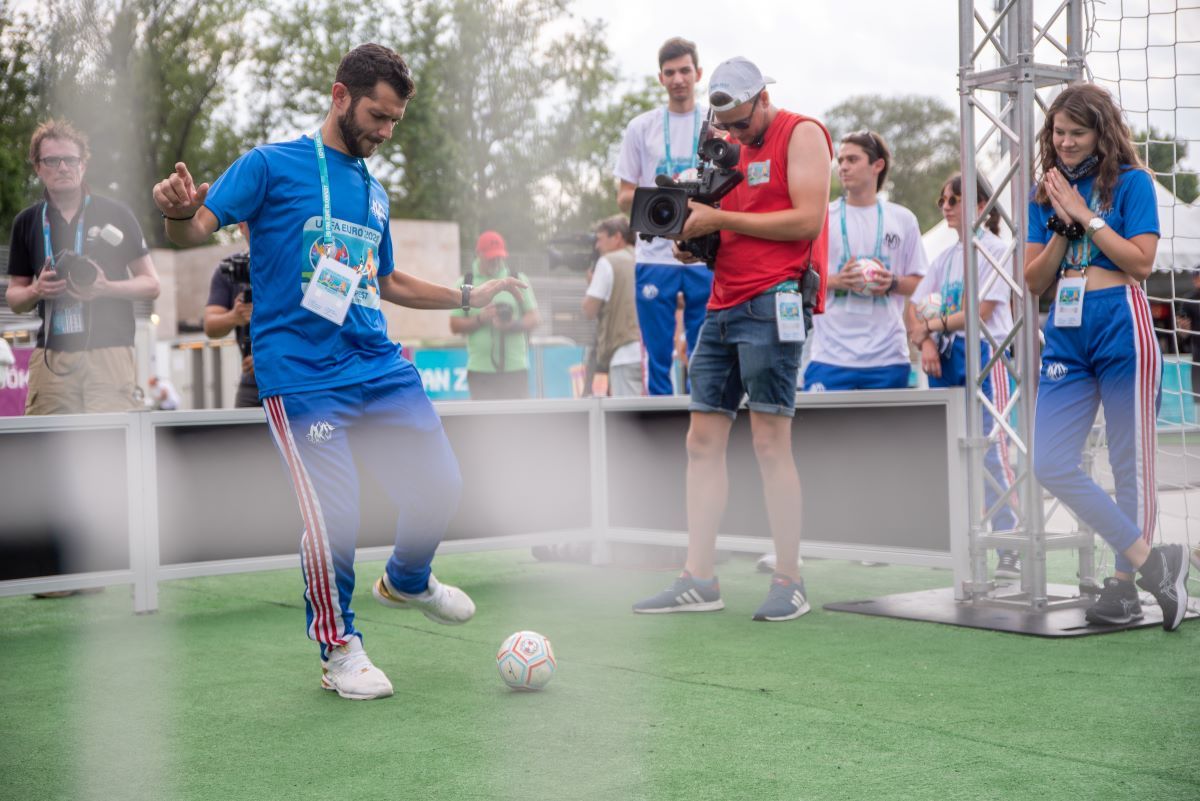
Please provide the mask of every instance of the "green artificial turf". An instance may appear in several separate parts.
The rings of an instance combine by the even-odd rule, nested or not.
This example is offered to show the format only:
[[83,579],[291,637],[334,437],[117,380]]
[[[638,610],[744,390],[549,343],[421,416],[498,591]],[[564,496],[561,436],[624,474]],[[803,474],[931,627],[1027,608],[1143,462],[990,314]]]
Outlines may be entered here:
[[[868,568],[836,561],[810,561],[804,570],[814,612],[796,621],[767,625],[749,620],[767,587],[749,559],[737,556],[720,568],[726,611],[706,614],[634,616],[628,605],[670,583],[669,573],[534,562],[526,551],[443,556],[434,563],[439,576],[470,591],[480,611],[465,627],[441,627],[414,613],[375,605],[367,589],[382,565],[360,564],[359,620],[368,653],[397,689],[392,699],[352,703],[320,689],[316,646],[305,640],[298,569],[163,583],[158,614],[133,616],[126,587],[57,601],[0,598],[0,799],[154,799],[513,799],[879,801],[891,799],[1023,799],[1179,801],[1200,799],[1200,624],[1189,622],[1172,635],[1155,628],[1102,636],[1053,640],[823,611],[819,604],[949,585],[947,571],[905,567]],[[497,676],[493,655],[506,635],[521,628],[550,636],[559,660],[559,672],[543,694],[512,693]]]

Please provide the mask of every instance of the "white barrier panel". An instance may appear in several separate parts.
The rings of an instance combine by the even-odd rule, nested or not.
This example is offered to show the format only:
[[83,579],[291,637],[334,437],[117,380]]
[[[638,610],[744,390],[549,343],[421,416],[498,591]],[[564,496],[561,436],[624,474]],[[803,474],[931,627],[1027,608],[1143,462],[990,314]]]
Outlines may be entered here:
[[[155,610],[160,580],[296,566],[300,515],[260,409],[2,419],[0,428],[0,595],[132,583],[136,612]],[[574,540],[669,544],[686,544],[684,499],[686,398],[664,398],[437,403],[464,476],[464,497],[439,552],[496,549]],[[963,424],[961,392],[941,389],[800,395],[794,429],[796,457],[805,493],[802,554],[955,568],[955,591],[967,574],[964,460],[959,445]],[[738,421],[729,445],[730,501],[718,546],[731,550],[769,552],[771,545],[747,421]],[[363,484],[359,558],[378,559],[388,555],[397,522],[379,486],[370,480]]]

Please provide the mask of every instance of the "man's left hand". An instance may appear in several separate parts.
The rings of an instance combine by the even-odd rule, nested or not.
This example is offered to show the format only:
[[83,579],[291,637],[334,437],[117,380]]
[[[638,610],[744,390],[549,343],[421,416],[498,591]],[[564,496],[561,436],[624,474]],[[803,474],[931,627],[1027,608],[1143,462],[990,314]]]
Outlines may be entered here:
[[680,233],[676,238],[680,240],[687,240],[701,237],[713,232],[720,231],[721,211],[705,204],[689,200],[688,207],[690,212]]
[[470,294],[470,305],[475,308],[482,308],[490,304],[495,296],[501,292],[506,291],[514,293],[518,290],[528,288],[526,284],[513,277],[509,276],[501,279],[493,279],[473,288]]
[[89,258],[89,262],[95,268],[96,276],[92,284],[85,286],[81,286],[68,277],[67,288],[68,294],[80,301],[87,302],[110,294],[111,285],[101,267]]

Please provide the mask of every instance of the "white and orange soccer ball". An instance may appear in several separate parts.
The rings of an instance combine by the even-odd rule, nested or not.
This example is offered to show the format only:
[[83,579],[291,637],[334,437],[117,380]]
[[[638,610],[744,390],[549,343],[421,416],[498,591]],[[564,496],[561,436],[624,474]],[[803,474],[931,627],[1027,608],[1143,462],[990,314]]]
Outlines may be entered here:
[[501,646],[496,656],[497,666],[501,677],[509,687],[516,690],[531,691],[541,690],[549,683],[556,670],[556,662],[550,641],[541,634],[531,631],[518,631],[507,638]]
[[871,258],[860,258],[853,263],[852,268],[860,274],[865,284],[864,289],[868,291],[878,288],[882,283],[882,276],[886,270],[879,262]]
[[915,305],[915,310],[919,319],[934,319],[940,315],[943,301],[941,294],[934,291],[926,299]]

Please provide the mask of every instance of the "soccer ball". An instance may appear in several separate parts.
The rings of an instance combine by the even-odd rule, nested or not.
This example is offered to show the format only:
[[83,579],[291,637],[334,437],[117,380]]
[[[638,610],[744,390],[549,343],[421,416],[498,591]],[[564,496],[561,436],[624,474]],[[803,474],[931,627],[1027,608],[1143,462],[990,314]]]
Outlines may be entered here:
[[517,690],[535,691],[543,689],[555,674],[556,662],[549,639],[538,633],[531,631],[518,631],[507,638],[501,646],[496,656],[497,666],[501,677],[510,688]]
[[868,291],[877,288],[881,285],[881,278],[884,271],[882,267],[876,260],[869,258],[860,258],[853,263],[852,269],[860,273],[865,283],[864,289]]
[[940,293],[931,293],[925,300],[915,306],[916,313],[918,318],[927,319],[934,319],[940,315],[943,300],[941,294]]

